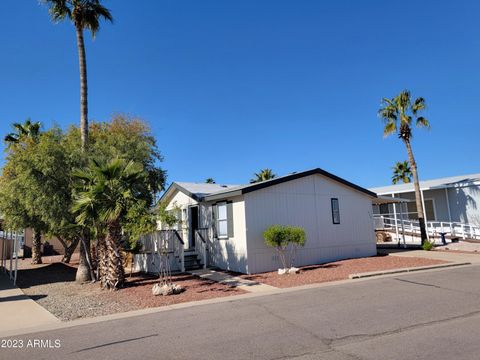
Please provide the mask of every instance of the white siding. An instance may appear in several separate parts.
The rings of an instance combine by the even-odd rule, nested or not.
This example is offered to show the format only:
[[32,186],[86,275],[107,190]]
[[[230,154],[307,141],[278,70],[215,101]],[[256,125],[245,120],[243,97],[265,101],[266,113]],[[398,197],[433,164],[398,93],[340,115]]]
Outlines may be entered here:
[[[296,265],[302,265],[315,264],[340,259],[376,255],[376,247],[373,224],[371,199],[364,194],[319,175],[313,175],[244,194],[248,245],[248,273],[254,273],[276,270],[279,265],[275,250],[266,246],[262,235],[264,230],[271,225],[275,224],[301,226],[305,229],[307,237],[306,245],[297,252]],[[339,202],[341,223],[337,225],[332,223],[331,198],[338,198]]]
[[[248,272],[247,261],[247,247],[245,227],[245,208],[243,198],[239,196],[226,200],[232,201],[233,219],[233,227],[234,232],[233,237],[226,239],[213,239],[210,235],[209,244],[209,265],[218,267],[223,269],[246,273]],[[213,218],[211,208],[214,203],[206,203],[201,205],[201,226],[211,228],[213,222]]]
[[195,200],[187,195],[180,191],[176,190],[172,196],[169,200],[167,205],[166,210],[172,210],[176,208],[180,208],[182,212],[181,217],[182,224],[176,229],[184,242],[185,248],[189,249],[189,214],[188,210],[189,206],[192,206],[198,204]]

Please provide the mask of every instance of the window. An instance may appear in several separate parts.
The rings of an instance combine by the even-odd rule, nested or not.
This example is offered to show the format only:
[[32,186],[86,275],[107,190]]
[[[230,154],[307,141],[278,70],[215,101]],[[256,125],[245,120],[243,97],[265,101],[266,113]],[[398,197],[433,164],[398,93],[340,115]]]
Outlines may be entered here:
[[227,208],[227,204],[228,203],[224,202],[222,203],[218,203],[217,206],[217,232],[218,238],[228,238],[228,229]]
[[331,201],[332,214],[332,218],[333,224],[340,224],[340,219],[339,202],[337,198],[332,198]]
[[[434,201],[431,199],[425,199],[424,204],[425,202],[425,210],[427,221],[435,221],[435,210]],[[408,218],[410,219],[414,219],[414,220],[418,219],[418,215],[415,201],[411,201],[407,203]]]

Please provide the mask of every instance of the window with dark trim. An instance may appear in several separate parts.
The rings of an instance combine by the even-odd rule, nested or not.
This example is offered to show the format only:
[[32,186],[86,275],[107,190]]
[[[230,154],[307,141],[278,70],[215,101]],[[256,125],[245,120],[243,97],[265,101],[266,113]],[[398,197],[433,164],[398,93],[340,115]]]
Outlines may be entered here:
[[331,198],[332,219],[334,225],[335,224],[340,224],[340,219],[339,200],[336,198]]
[[228,231],[227,204],[226,202],[222,202],[217,204],[217,230],[218,238],[222,239],[223,238],[228,238]]

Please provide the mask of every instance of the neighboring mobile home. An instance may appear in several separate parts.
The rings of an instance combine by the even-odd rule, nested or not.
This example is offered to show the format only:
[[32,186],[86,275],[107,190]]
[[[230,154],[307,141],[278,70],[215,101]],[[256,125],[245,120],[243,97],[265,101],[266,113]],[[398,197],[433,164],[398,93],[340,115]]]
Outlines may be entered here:
[[[423,200],[426,218],[430,222],[454,222],[472,225],[480,226],[480,174],[474,174],[470,175],[456,176],[424,181],[420,181],[421,196]],[[373,188],[369,189],[379,195],[410,200],[403,207],[392,204],[384,204],[374,206],[374,214],[389,216],[393,216],[396,212],[398,217],[402,209],[405,218],[410,219],[417,219],[417,213],[415,199],[414,187],[413,183],[409,183]]]
[[[348,258],[371,256],[376,254],[376,244],[372,215],[372,202],[377,198],[376,194],[318,168],[312,170],[296,173],[262,182],[238,186],[226,185],[173,182],[161,198],[168,204],[167,209],[176,213],[181,222],[175,230],[177,240],[183,242],[182,249],[189,256],[198,256],[199,242],[205,242],[206,254],[202,264],[243,273],[259,273],[278,269],[280,264],[275,250],[266,246],[262,234],[269,226],[277,224],[299,226],[306,230],[306,246],[298,250],[296,257],[296,265],[307,265]],[[150,265],[156,259],[148,258],[148,254],[139,254],[138,270],[155,271]],[[182,256],[177,256],[178,262],[182,262]]]

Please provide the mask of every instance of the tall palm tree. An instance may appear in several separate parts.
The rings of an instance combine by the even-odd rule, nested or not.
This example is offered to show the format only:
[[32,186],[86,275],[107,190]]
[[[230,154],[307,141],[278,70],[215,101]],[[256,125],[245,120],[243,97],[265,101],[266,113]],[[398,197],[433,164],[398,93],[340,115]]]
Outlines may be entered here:
[[103,164],[93,161],[88,168],[82,171],[78,171],[75,175],[82,183],[78,190],[73,209],[77,216],[77,221],[87,226],[103,227],[106,232],[105,238],[100,239],[99,247],[106,252],[106,256],[99,255],[103,258],[101,262],[103,269],[100,269],[102,284],[105,288],[113,289],[121,287],[124,282],[124,270],[121,250],[122,230],[122,224],[130,208],[143,203],[149,203],[149,195],[147,176],[140,164],[119,159],[115,159]]
[[430,122],[424,117],[418,114],[426,108],[425,98],[419,97],[413,100],[409,91],[405,90],[392,99],[384,98],[382,101],[382,106],[378,112],[379,116],[384,120],[384,137],[396,133],[406,146],[410,165],[413,178],[415,191],[416,205],[421,234],[422,246],[427,239],[425,224],[424,211],[422,203],[417,166],[413,153],[411,143],[412,135],[412,126],[430,129]]
[[272,179],[276,177],[276,173],[275,175],[272,170],[268,168],[264,168],[266,169],[260,169],[262,170],[258,173],[254,173],[254,178],[250,180],[250,183],[255,183],[264,181]]
[[84,29],[90,30],[93,38],[99,30],[101,18],[113,22],[113,18],[109,10],[100,3],[100,0],[42,0],[49,6],[49,10],[51,17],[54,22],[62,21],[67,18],[74,24],[76,31],[77,44],[79,61],[80,77],[80,123],[82,147],[85,151],[88,145],[88,101],[87,96],[88,92],[87,81],[87,73],[86,56],[84,40]]
[[397,162],[393,168],[392,183],[396,184],[400,182],[407,183],[411,183],[412,179],[412,174],[409,162],[407,161],[403,161],[401,162]]
[[[74,24],[76,31],[77,45],[79,61],[80,79],[80,126],[82,150],[86,151],[88,144],[88,96],[86,56],[84,40],[84,29],[90,30],[93,39],[100,28],[100,21],[102,18],[113,23],[113,18],[109,10],[101,4],[100,0],[41,0],[49,6],[49,10],[51,17],[54,22],[60,22],[67,18]],[[82,283],[89,280],[91,271],[89,259],[90,257],[90,238],[87,236],[82,239],[82,245],[80,251],[80,262],[77,270],[76,281]]]
[[23,124],[19,123],[13,123],[12,126],[14,128],[14,132],[10,133],[4,137],[4,141],[8,144],[18,143],[22,138],[26,138],[37,139],[40,133],[41,123],[39,122],[33,122],[28,118]]
[[210,184],[214,184],[216,183],[214,179],[212,178],[207,178],[205,181],[205,183]]

